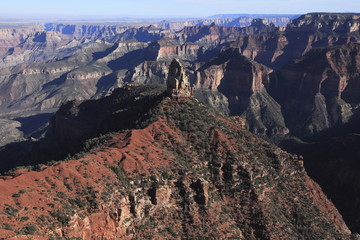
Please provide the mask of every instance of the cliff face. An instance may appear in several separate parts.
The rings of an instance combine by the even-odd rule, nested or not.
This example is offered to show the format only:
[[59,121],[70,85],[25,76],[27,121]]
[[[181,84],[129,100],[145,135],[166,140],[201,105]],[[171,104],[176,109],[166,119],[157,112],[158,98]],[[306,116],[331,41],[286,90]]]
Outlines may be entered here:
[[[72,100],[76,96],[81,99],[81,97],[87,98],[93,95],[96,91],[94,78],[98,79],[110,71],[112,71],[108,68],[104,68],[96,67],[92,69],[89,67],[81,72],[81,68],[93,60],[93,53],[106,50],[110,45],[100,43],[94,43],[83,47],[83,48],[77,51],[75,55],[56,62],[52,62],[47,64],[34,64],[23,69],[18,69],[18,72],[10,75],[5,74],[1,76],[0,85],[0,90],[2,94],[1,101],[2,106],[10,106],[14,109],[29,108],[36,109],[48,109],[59,105],[65,99]],[[68,86],[76,83],[79,87],[77,91],[73,86]]]
[[156,42],[156,46],[158,47],[158,54],[156,60],[159,61],[169,61],[170,59],[178,57],[178,58],[196,61],[198,57],[198,52],[200,48],[199,44],[194,44],[190,43],[180,44],[178,41],[168,37],[166,37],[161,39]]
[[[54,56],[61,58],[71,55],[73,51],[80,47],[81,42],[71,40],[62,38],[61,34],[54,32],[46,32],[39,27],[35,28],[23,29],[5,30],[3,29],[1,34],[0,67],[1,70],[14,67],[23,64],[38,62],[45,62],[54,58]],[[64,51],[64,48],[68,48],[68,51]]]
[[96,40],[100,38],[105,38],[105,37],[109,39],[113,37],[124,32],[131,27],[123,26],[116,26],[94,25],[80,25],[62,24],[50,23],[46,23],[44,26],[46,31],[57,32],[68,38],[80,40],[84,38],[90,39],[92,40]]
[[268,93],[270,77],[272,70],[262,65],[251,60],[240,54],[240,50],[235,48],[227,50],[202,66],[196,72],[196,88],[205,88],[218,91],[226,96],[230,115],[240,115],[245,119],[248,127],[252,132],[259,134],[266,134],[270,135],[277,134],[287,134],[288,130],[285,125],[280,106]]
[[333,32],[345,34],[348,33],[354,33],[359,32],[359,24],[360,14],[354,13],[345,14],[317,13],[312,13],[303,15],[296,19],[292,20],[288,26],[287,25],[287,30],[294,30],[298,31],[299,27],[301,31],[307,31],[312,32],[316,31],[329,33]]
[[[78,141],[79,133],[70,130],[64,133],[63,129],[76,129],[74,122],[88,128],[84,133],[107,132],[100,126],[120,131],[89,141],[90,150],[77,155],[77,160],[69,157],[67,161],[54,164],[40,165],[30,170],[18,170],[0,180],[1,236],[5,238],[24,236],[29,237],[80,237],[84,239],[127,239],[152,237],[157,239],[206,237],[210,238],[267,239],[298,239],[302,237],[313,239],[334,239],[350,237],[349,232],[340,215],[318,186],[306,175],[300,159],[283,151],[240,128],[238,121],[219,116],[194,99],[175,101],[158,94],[163,88],[151,86],[127,86],[104,99],[95,101],[73,102],[63,106],[56,115],[56,119],[63,119],[62,124],[52,124],[52,139],[64,139],[57,134],[67,135],[64,144],[70,145]],[[147,110],[146,114],[139,114],[139,109]],[[123,112],[130,118],[120,117]]]
[[85,25],[73,24],[74,25],[68,24],[46,23],[44,26],[46,32],[55,32],[61,35],[63,39],[80,40],[86,39],[92,41],[101,40],[110,42],[123,41],[130,39],[141,41],[153,41],[161,37],[166,31],[163,31],[163,29],[157,28],[152,25],[142,26],[135,26],[131,24],[121,25],[95,25],[89,24]]
[[264,19],[268,24],[272,23],[276,26],[285,26],[289,21],[296,16],[263,16],[260,15],[256,16],[214,16],[208,19],[195,20],[191,21],[177,22],[165,22],[153,24],[159,28],[168,29],[174,32],[182,30],[185,27],[189,27],[205,25],[210,25],[214,23],[215,25],[225,27],[247,27],[251,25],[254,19],[259,18]]
[[344,46],[315,50],[311,51],[302,58],[286,66],[277,72],[277,77],[274,78],[273,84],[274,94],[281,105],[282,105],[287,125],[293,132],[293,134],[308,135],[348,122],[356,110],[359,102],[359,83],[360,57],[359,52],[360,49],[358,44],[349,44]]
[[250,25],[242,28],[234,27],[226,27],[218,26],[214,23],[210,25],[200,26],[185,27],[182,30],[170,35],[169,36],[180,41],[181,43],[185,42],[189,42],[196,43],[201,46],[204,45],[209,45],[229,43],[237,40],[241,36],[259,34],[263,34],[275,31],[279,29],[273,24],[269,24],[263,19],[253,19]]
[[359,29],[360,20],[358,14],[330,14],[326,13],[320,14],[315,13],[313,14],[307,14],[293,20],[284,28],[279,28],[278,31],[273,31],[269,34],[265,33],[261,35],[246,35],[239,38],[233,46],[241,48],[243,54],[267,66],[277,69],[293,60],[302,56],[312,48],[346,44],[352,42],[359,43],[360,36]]
[[57,25],[45,24],[45,30],[39,26],[22,29],[2,29],[0,33],[0,57],[2,58],[0,62],[0,69],[13,67],[22,64],[28,65],[37,62],[45,63],[54,61],[74,55],[76,51],[89,43],[93,43],[97,41],[105,41],[114,43],[132,40],[140,42],[151,42],[160,39],[164,34],[162,29],[153,28],[152,26],[138,28],[127,26],[122,27],[118,26],[96,26],[86,25],[82,26],[74,25]]
[[29,28],[21,29],[0,29],[0,53],[2,57],[11,52],[15,51],[15,49],[10,49],[18,45],[24,41],[31,35],[35,32],[40,31],[42,30],[41,26],[34,26]]

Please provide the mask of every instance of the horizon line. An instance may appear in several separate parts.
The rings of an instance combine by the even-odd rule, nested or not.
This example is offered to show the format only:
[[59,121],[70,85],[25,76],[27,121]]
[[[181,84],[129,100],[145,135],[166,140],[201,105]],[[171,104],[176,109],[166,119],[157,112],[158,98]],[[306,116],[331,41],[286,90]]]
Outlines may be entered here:
[[8,13],[0,15],[0,22],[32,21],[42,22],[45,21],[119,21],[154,20],[174,20],[205,19],[210,19],[221,18],[221,16],[229,16],[229,18],[233,18],[230,16],[236,16],[253,17],[262,16],[266,17],[273,16],[299,16],[309,14],[319,13],[328,14],[360,14],[360,13],[356,12],[326,12],[318,11],[320,12],[296,13],[292,14],[286,13],[283,14],[279,13],[223,13],[213,14],[209,16],[176,16],[138,15],[122,15],[108,14],[110,15],[100,14],[96,15],[92,14],[74,15],[76,14],[60,14],[56,15],[52,14],[14,14]]

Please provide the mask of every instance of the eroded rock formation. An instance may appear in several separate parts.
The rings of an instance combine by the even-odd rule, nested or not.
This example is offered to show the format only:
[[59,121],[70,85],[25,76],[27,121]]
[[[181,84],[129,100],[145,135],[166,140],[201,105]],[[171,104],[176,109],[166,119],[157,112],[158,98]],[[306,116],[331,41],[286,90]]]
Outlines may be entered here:
[[167,92],[170,97],[175,99],[184,98],[189,98],[192,94],[192,88],[191,88],[183,66],[178,59],[174,59],[171,63],[169,68],[169,72],[167,82]]

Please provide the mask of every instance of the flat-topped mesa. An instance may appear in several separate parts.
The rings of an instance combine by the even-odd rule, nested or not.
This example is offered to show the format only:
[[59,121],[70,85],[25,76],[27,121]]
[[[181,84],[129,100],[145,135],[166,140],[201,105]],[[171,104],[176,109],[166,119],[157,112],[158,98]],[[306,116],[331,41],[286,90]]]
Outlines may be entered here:
[[169,70],[167,82],[167,92],[170,97],[174,99],[184,98],[188,98],[192,96],[193,91],[188,80],[187,76],[185,75],[185,71],[183,66],[178,59],[173,59],[173,60],[170,65]]

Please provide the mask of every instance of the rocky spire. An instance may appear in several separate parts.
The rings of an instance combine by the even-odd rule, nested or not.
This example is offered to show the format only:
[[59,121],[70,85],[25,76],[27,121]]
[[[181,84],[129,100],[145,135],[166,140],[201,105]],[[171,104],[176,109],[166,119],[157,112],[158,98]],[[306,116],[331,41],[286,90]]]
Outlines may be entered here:
[[191,96],[192,94],[192,89],[188,80],[187,76],[185,75],[185,71],[183,66],[178,59],[173,59],[173,60],[170,65],[169,70],[167,82],[167,92],[171,98],[187,98]]

